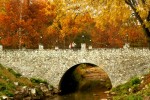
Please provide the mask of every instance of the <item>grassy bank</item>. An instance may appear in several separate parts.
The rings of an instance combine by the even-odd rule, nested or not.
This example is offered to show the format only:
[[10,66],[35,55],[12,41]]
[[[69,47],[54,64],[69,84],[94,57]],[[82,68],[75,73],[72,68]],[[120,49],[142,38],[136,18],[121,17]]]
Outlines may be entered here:
[[[12,69],[8,68],[5,67],[0,64],[0,96],[4,96],[13,97],[15,95],[16,91],[19,91],[23,86],[31,88],[35,88],[37,86],[41,83],[45,84],[49,84],[47,82],[40,79],[37,79],[33,78],[29,79],[25,77],[21,77],[23,76],[21,74],[16,72]],[[36,90],[36,92],[39,92],[39,95],[41,91]]]
[[135,77],[133,78],[128,82],[122,85],[117,86],[117,87],[112,89],[111,91],[115,92],[116,95],[112,98],[115,100],[150,100],[150,74],[146,74],[148,75],[143,76],[139,78],[140,77]]

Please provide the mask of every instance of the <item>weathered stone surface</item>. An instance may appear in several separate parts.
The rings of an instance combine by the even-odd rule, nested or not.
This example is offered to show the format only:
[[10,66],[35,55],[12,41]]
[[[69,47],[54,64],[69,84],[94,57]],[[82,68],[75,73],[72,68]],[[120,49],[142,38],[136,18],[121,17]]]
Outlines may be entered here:
[[132,77],[136,75],[142,75],[148,73],[148,72],[150,68],[150,53],[149,49],[141,49],[133,48],[135,49],[127,48],[123,48],[121,49],[102,49],[82,50],[70,50],[72,49],[64,50],[59,49],[57,50],[26,50],[4,50],[0,51],[0,63],[6,66],[13,68],[13,69],[27,77],[32,77],[45,79],[55,87],[58,88],[58,87],[60,80],[66,71],[73,66],[77,64],[84,63],[89,63],[94,64],[102,68],[108,75],[112,83],[113,88],[114,87],[118,85],[126,82]]

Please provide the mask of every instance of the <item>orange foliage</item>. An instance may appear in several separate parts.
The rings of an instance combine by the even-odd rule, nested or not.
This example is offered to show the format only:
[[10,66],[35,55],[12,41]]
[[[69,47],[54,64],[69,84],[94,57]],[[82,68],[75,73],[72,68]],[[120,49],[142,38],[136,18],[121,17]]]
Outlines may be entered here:
[[[130,14],[130,10],[125,6],[121,7],[117,5],[118,6],[113,6],[109,5],[109,7],[103,8],[100,15],[95,18],[91,15],[91,13],[87,11],[87,12],[81,14],[69,13],[63,13],[65,12],[63,6],[61,11],[56,8],[60,8],[54,3],[44,2],[33,2],[32,4],[26,5],[22,5],[21,7],[21,3],[17,0],[11,0],[5,4],[5,13],[0,13],[0,27],[1,33],[0,31],[1,42],[5,49],[6,48],[19,48],[19,44],[23,47],[30,48],[35,49],[33,48],[38,48],[38,46],[41,42],[43,44],[45,48],[53,48],[57,45],[61,48],[68,47],[70,43],[74,42],[75,40],[78,42],[83,42],[83,38],[80,36],[85,35],[85,42],[89,45],[91,45],[96,48],[101,47],[123,47],[124,43],[127,42],[131,43],[131,46],[147,46],[147,42],[142,30],[139,26],[135,25],[131,26],[127,26],[123,23],[126,23],[130,19],[128,15]],[[127,39],[126,35],[128,32],[128,41],[125,39]],[[118,9],[122,10],[122,12],[117,12]],[[128,12],[125,15],[124,12]],[[130,24],[135,22],[132,21]]]

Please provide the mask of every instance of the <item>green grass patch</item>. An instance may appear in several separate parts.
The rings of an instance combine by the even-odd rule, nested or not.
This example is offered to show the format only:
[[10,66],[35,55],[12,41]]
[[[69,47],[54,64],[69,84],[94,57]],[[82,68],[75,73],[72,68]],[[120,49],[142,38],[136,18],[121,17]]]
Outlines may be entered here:
[[134,91],[132,92],[137,92],[138,90],[138,84],[140,84],[141,80],[137,77],[132,78],[129,82],[128,82],[122,85],[117,86],[117,87],[112,89],[113,92],[115,92],[120,95],[127,94],[129,94],[129,88],[130,88]]
[[5,96],[13,97],[14,95],[14,91],[16,88],[14,84],[12,83],[0,83],[0,95],[7,95]]
[[[17,89],[23,87],[21,86],[34,87],[36,86],[40,83],[48,84],[45,80],[37,79],[33,78],[29,79],[25,77],[19,77],[22,76],[21,74],[16,72],[12,69],[10,68],[6,68],[0,64],[0,96],[5,95],[11,97],[13,97],[15,92]],[[18,82],[18,85],[15,85],[14,82]],[[40,94],[42,95],[40,90],[39,89],[39,94]]]
[[[142,100],[143,96],[142,98],[142,95],[139,94],[135,94],[139,91],[138,88],[139,90],[139,85],[141,82],[141,80],[137,77],[132,78],[129,82],[128,82],[124,84],[120,85],[115,88],[112,88],[112,90],[110,90],[114,92],[118,95],[113,97],[114,99],[115,100]],[[130,88],[131,91],[129,91]]]
[[9,97],[13,97],[14,95],[14,93],[9,90],[5,90],[3,93]]
[[31,78],[31,80],[30,78],[31,82],[39,84],[41,83],[48,84],[46,80],[44,80],[37,78]]
[[132,94],[128,96],[124,99],[129,100],[143,100],[143,97],[139,95],[136,95]]
[[137,77],[133,77],[135,78],[132,78],[130,82],[131,84],[131,86],[136,85],[141,83],[141,80]]
[[139,95],[131,94],[130,95],[118,96],[113,97],[113,100],[143,100],[143,97]]

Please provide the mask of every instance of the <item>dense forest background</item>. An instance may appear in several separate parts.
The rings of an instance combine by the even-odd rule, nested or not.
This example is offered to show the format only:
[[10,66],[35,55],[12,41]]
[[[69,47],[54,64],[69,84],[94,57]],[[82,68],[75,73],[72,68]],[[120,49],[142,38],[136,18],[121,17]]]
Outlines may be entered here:
[[80,43],[86,43],[87,45],[91,45],[95,48],[122,48],[125,43],[130,43],[131,47],[149,47],[149,39],[150,35],[149,31],[150,25],[150,0],[67,0],[35,0],[0,0],[0,44],[2,44],[5,49],[22,49],[20,48],[34,49],[38,48],[38,44],[43,44],[45,49],[50,49],[56,46],[60,48],[68,48],[71,43],[75,43],[76,44],[75,48],[80,48]]

